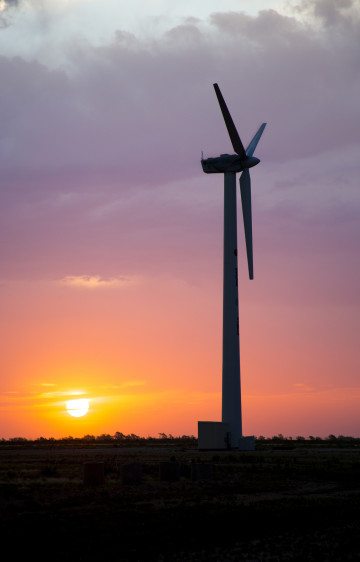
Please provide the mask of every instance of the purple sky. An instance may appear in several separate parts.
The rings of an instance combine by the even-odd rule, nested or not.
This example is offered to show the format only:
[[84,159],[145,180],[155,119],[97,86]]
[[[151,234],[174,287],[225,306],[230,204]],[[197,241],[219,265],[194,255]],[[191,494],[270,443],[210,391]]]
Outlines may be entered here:
[[[143,297],[148,283],[178,282],[206,293],[218,312],[221,296],[222,177],[204,175],[199,163],[202,148],[207,156],[232,150],[211,85],[219,82],[245,145],[261,122],[269,122],[257,152],[262,164],[253,173],[255,284],[247,283],[245,263],[241,266],[244,348],[255,345],[257,332],[260,349],[277,349],[277,357],[293,346],[288,362],[289,385],[304,384],[317,388],[359,393],[359,354],[360,220],[359,170],[360,126],[360,2],[356,0],[305,0],[283,11],[275,11],[267,1],[257,15],[238,11],[215,12],[201,19],[190,12],[174,27],[147,37],[120,28],[101,43],[72,39],[64,43],[61,61],[48,63],[42,56],[0,56],[0,179],[1,301],[6,312],[0,321],[1,334],[7,348],[23,320],[17,292],[29,286],[35,300],[49,287],[69,277],[97,276],[101,279],[138,284]],[[16,25],[17,3],[3,11],[0,35]],[[5,350],[3,391],[17,381],[11,373],[11,358]],[[354,414],[349,423],[341,422],[332,432],[358,433],[359,421]],[[292,360],[307,356],[301,381],[298,369],[292,379]],[[271,391],[271,383],[260,373],[254,387]],[[9,314],[20,318],[9,336]],[[161,293],[153,292],[158,308],[162,309]],[[281,388],[285,377],[274,378],[274,387]],[[243,231],[239,223],[239,239],[243,249]],[[277,365],[274,357],[270,372],[276,373]]]

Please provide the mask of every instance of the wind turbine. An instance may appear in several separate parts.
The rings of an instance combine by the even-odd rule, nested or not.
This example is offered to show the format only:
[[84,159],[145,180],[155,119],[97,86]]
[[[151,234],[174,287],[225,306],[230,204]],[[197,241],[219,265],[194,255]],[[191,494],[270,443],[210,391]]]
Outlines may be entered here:
[[249,169],[257,165],[260,161],[253,154],[267,123],[262,124],[245,150],[218,84],[213,85],[235,154],[222,154],[218,157],[201,159],[203,171],[208,174],[215,173],[224,173],[224,250],[223,273],[223,338],[222,361],[222,422],[228,425],[230,431],[231,447],[237,448],[242,437],[241,392],[240,381],[239,319],[238,298],[238,267],[237,234],[236,179],[236,173],[241,172],[240,181],[240,187],[246,246],[249,278],[254,279],[253,267],[252,217],[251,204],[251,182]]

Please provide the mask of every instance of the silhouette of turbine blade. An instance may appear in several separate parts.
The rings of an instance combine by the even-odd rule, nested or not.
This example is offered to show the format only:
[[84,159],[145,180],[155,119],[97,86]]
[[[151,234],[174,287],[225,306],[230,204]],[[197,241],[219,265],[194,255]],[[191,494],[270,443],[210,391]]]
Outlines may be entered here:
[[245,150],[239,135],[235,126],[220,89],[217,83],[213,84],[215,91],[220,107],[223,116],[230,138],[234,150],[242,159],[246,159],[246,155]]
[[251,197],[251,182],[249,170],[245,169],[242,173],[240,177],[240,190],[242,203],[242,207],[244,226],[246,244],[249,278],[252,279],[254,278],[253,271],[253,251],[252,228],[252,220]]
[[266,126],[266,123],[263,123],[259,128],[255,135],[254,136],[246,150],[246,156],[248,157],[252,157],[263,132]]

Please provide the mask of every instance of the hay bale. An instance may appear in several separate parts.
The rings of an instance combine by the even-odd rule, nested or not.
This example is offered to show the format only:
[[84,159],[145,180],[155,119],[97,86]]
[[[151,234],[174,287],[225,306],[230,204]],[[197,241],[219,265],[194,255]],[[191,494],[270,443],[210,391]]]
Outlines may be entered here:
[[193,463],[191,466],[191,480],[194,481],[201,481],[212,480],[214,475],[213,464],[209,463]]
[[159,476],[161,481],[165,481],[170,482],[178,481],[180,477],[180,466],[178,462],[160,462],[159,469]]
[[143,477],[143,467],[141,463],[134,462],[132,463],[127,463],[120,466],[120,477],[122,484],[127,485],[132,485],[141,484]]
[[104,462],[85,462],[83,465],[83,482],[85,486],[91,486],[91,487],[103,485],[105,480]]
[[180,477],[188,479],[192,478],[191,477],[191,464],[189,463],[181,463],[180,468]]

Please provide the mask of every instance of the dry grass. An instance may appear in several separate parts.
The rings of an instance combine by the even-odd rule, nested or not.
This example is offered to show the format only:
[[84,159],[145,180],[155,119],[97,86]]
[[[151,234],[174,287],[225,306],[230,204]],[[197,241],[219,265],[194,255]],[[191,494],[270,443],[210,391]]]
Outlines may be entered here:
[[[13,561],[36,556],[36,560],[59,560],[66,561],[109,560],[210,561],[245,560],[249,561],[306,560],[359,560],[360,513],[360,452],[358,448],[274,450],[270,448],[251,453],[199,453],[194,449],[186,450],[170,447],[116,448],[110,445],[84,448],[51,446],[0,449],[0,509],[3,543],[10,546]],[[159,481],[159,462],[172,458],[186,467],[192,462],[211,462],[214,466],[214,480],[195,483],[184,476],[174,483]],[[98,488],[84,488],[82,478],[83,462],[97,460],[105,462],[106,484]],[[143,482],[137,485],[121,485],[120,466],[129,462],[140,462],[143,466]]]

